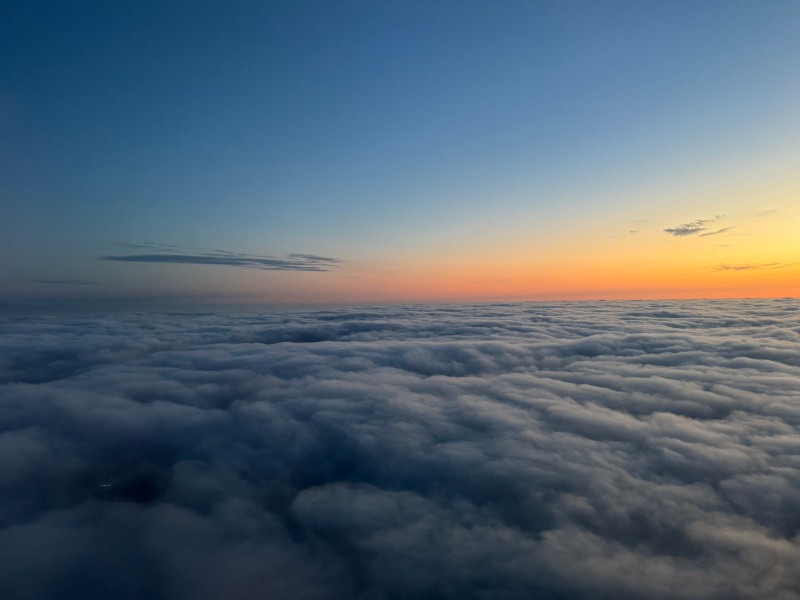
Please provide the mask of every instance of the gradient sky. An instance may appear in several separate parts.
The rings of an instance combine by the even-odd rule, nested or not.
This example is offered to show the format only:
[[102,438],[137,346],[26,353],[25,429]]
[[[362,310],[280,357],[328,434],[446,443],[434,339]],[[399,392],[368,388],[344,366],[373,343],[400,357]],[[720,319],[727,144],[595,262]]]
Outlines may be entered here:
[[205,2],[5,0],[0,11],[0,298],[7,306],[30,302],[235,303],[291,304],[449,300],[800,296],[800,1],[583,2],[523,1]]

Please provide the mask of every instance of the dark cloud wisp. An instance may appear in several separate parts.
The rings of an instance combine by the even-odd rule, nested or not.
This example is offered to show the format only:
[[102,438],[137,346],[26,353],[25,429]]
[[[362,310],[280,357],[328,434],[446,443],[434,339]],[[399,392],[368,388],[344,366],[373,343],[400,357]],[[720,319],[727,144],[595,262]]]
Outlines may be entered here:
[[713,231],[700,234],[699,238],[700,237],[707,237],[722,234],[727,232],[730,231],[736,227],[734,226],[730,226]]
[[128,248],[140,250],[153,250],[171,252],[177,252],[181,251],[180,247],[171,244],[151,242],[132,243],[128,242],[121,242],[116,245]]
[[724,214],[719,214],[710,219],[700,219],[674,227],[664,229],[661,231],[677,237],[684,237],[699,234],[702,236],[700,237],[722,233],[731,229],[731,227],[712,232],[707,232],[709,224],[719,221],[725,218]]
[[705,225],[710,221],[706,220],[698,220],[678,226],[664,229],[663,231],[677,237],[693,235],[706,230]]
[[229,266],[251,268],[266,270],[295,271],[329,271],[341,262],[339,259],[305,254],[290,254],[283,258],[247,254],[220,250],[202,253],[189,253],[176,250],[158,253],[101,256],[100,260],[126,262],[180,264]]
[[768,270],[785,268],[793,265],[796,263],[780,263],[775,262],[771,263],[763,263],[741,264],[721,264],[716,266],[714,270],[721,271],[739,271],[762,270]]
[[30,279],[24,281],[30,283],[48,284],[57,285],[102,285],[102,282],[84,279]]

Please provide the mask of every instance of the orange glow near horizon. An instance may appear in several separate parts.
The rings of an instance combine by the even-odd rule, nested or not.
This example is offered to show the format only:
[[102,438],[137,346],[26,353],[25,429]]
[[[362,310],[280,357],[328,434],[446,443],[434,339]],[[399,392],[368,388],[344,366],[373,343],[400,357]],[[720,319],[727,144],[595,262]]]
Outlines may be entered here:
[[389,281],[372,289],[364,289],[365,299],[374,295],[381,299],[458,301],[523,300],[571,300],[618,299],[783,297],[800,295],[800,267],[761,270],[717,271],[710,269],[688,273],[678,267],[644,271],[633,269],[619,269],[615,272],[587,266],[579,270],[573,269],[568,272],[536,269],[523,275],[513,274],[506,276],[494,270],[467,273],[447,272],[433,272],[427,277],[421,275],[403,285]]
[[472,244],[465,243],[426,257],[421,253],[409,256],[407,262],[363,264],[354,267],[351,276],[346,278],[331,277],[327,285],[317,285],[315,289],[321,302],[463,301],[729,298],[800,296],[800,246],[797,209],[785,202],[780,211],[752,211],[745,217],[720,218],[720,222],[707,225],[707,235],[673,236],[652,224],[645,231],[622,231],[613,236],[587,228],[570,234],[562,232],[528,242],[511,239],[504,243],[478,239]]

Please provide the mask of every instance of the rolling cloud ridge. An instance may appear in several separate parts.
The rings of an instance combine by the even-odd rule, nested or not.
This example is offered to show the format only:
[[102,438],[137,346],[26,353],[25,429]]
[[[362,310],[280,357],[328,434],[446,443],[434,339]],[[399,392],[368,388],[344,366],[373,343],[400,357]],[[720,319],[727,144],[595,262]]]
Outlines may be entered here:
[[618,302],[412,306],[298,312],[12,319],[0,322],[0,586],[7,598],[398,599],[775,599],[800,599],[800,434],[800,300]]

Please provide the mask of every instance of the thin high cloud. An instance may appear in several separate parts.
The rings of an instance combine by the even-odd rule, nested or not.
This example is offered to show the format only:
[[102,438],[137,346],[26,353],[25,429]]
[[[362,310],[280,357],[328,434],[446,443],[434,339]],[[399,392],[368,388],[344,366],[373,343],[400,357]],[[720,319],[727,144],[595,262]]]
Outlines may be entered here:
[[768,270],[785,268],[793,265],[796,263],[779,263],[775,262],[773,263],[738,264],[721,264],[716,266],[714,270],[721,271],[738,271],[761,270]]
[[[708,225],[724,218],[724,215],[717,215],[712,219],[700,219],[674,227],[662,229],[663,231],[677,237],[684,237],[699,234],[708,230],[707,224]],[[727,228],[720,231],[703,234],[704,235],[715,235],[731,228]]]
[[177,252],[181,250],[180,247],[170,244],[150,242],[135,243],[125,242],[121,242],[116,245],[128,248],[140,250],[143,249],[148,250],[171,251]]
[[299,253],[291,253],[282,258],[269,256],[254,255],[223,250],[215,250],[210,252],[192,253],[184,251],[177,247],[164,244],[124,244],[125,246],[140,249],[160,249],[159,253],[149,253],[103,256],[100,260],[123,262],[228,266],[250,268],[274,271],[301,271],[320,272],[329,271],[341,263],[340,259],[315,255]]
[[218,600],[542,599],[637,598],[657,600],[797,600],[800,595],[800,504],[797,468],[800,383],[798,300],[409,306],[291,313],[166,315],[0,321],[0,587],[8,598],[109,598],[123,590],[127,600],[172,598]]
[[55,285],[102,285],[102,282],[84,279],[30,279],[26,280],[22,280],[28,283],[33,283]]
[[718,235],[728,232],[736,228],[734,227],[736,226],[729,226],[731,227],[727,227],[719,229],[718,230],[700,234],[699,238],[700,237],[706,237]]

